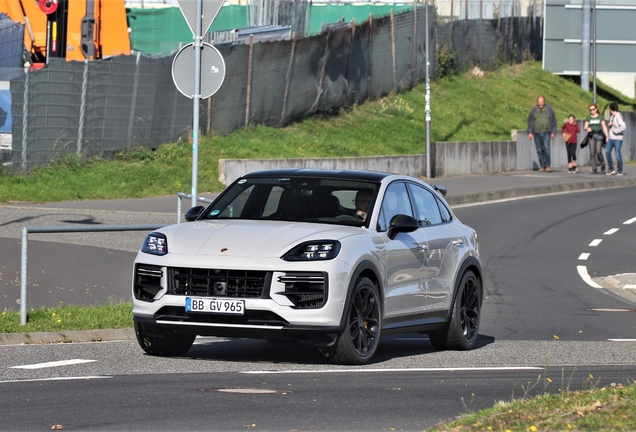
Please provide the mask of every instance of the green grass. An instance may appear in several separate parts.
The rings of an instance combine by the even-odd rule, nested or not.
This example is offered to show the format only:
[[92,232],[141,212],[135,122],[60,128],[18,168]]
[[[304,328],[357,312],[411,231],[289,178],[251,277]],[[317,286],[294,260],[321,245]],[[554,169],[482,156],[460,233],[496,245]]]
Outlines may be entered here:
[[[218,182],[218,160],[240,158],[289,158],[367,156],[423,153],[425,145],[424,84],[409,92],[315,116],[284,128],[256,126],[224,136],[201,137],[199,149],[198,192],[218,192],[224,186]],[[542,70],[538,61],[506,67],[487,72],[483,79],[465,73],[431,82],[431,141],[476,141],[509,140],[513,129],[524,130],[527,116],[538,95],[545,95],[548,104],[554,107],[559,123],[572,113],[581,118],[585,115],[592,96],[581,90],[578,83]],[[191,186],[191,143],[183,142],[161,146],[155,151],[140,149],[120,154],[112,161],[84,160],[71,155],[26,176],[9,175],[7,169],[0,171],[0,202],[22,201],[35,202],[92,199],[134,198],[175,194],[180,191],[190,192]],[[598,104],[603,110],[612,100],[617,100],[622,109],[634,109],[636,102],[618,96],[599,83]]]
[[544,394],[534,398],[523,398],[506,402],[500,402],[491,408],[462,416],[458,420],[430,429],[435,432],[442,431],[462,432],[483,431],[581,431],[585,430],[602,431],[636,431],[636,417],[633,412],[636,401],[636,384],[631,383],[627,385],[615,384],[601,389],[593,388],[575,392],[567,391],[551,394]]
[[88,330],[122,328],[132,328],[132,303],[119,301],[99,306],[91,306],[87,307],[74,305],[62,305],[58,307],[44,307],[37,309],[32,309],[27,312],[27,322],[25,326],[20,326],[20,313],[16,311],[4,311],[0,313],[0,333],[21,333],[44,332],[54,332],[68,330]]

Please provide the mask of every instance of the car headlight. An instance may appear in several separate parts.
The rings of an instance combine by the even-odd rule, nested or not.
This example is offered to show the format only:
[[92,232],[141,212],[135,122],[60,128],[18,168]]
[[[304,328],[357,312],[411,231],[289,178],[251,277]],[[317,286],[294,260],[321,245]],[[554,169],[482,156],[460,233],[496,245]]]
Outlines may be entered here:
[[288,261],[302,261],[325,260],[329,260],[335,258],[339,253],[341,246],[340,242],[332,240],[326,240],[322,241],[305,242],[297,246],[285,254],[281,259]]
[[162,256],[168,254],[168,246],[166,237],[164,234],[153,232],[148,235],[145,240],[140,250],[145,253]]

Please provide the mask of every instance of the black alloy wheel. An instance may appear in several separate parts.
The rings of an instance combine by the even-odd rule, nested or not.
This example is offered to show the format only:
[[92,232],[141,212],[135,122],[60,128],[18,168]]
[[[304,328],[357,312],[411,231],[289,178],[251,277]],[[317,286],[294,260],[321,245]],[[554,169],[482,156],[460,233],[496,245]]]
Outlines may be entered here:
[[381,307],[378,289],[369,278],[360,278],[355,285],[348,308],[345,312],[347,314],[344,329],[333,346],[322,348],[322,353],[337,364],[367,364],[374,354],[379,343],[381,327]]
[[482,298],[481,282],[471,270],[465,272],[460,281],[457,294],[453,306],[452,315],[450,321],[438,332],[429,333],[429,339],[434,348],[441,350],[447,349],[456,350],[468,350],[473,348],[476,342],[479,330]]

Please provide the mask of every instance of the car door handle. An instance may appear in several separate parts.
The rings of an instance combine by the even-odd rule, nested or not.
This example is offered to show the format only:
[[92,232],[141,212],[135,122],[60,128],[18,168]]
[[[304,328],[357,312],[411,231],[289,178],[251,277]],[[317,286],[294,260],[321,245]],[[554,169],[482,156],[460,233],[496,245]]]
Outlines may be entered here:
[[451,243],[452,246],[460,246],[464,244],[464,240],[462,239],[455,239],[457,240],[453,240]]

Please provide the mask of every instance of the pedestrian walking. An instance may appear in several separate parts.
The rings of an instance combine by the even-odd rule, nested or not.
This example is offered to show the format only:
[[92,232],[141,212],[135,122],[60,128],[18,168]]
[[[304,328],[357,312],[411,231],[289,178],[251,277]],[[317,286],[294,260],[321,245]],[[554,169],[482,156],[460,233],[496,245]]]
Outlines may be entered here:
[[527,124],[528,139],[534,140],[539,160],[540,167],[538,171],[545,172],[551,172],[551,161],[550,146],[551,138],[554,138],[557,132],[556,116],[553,109],[545,103],[545,99],[542,95],[537,98],[537,105],[532,108],[528,117]]
[[[623,134],[626,128],[626,125],[623,119],[616,102],[612,102],[610,105],[610,118],[608,123],[609,133],[609,138],[606,147],[606,152],[608,168],[606,175],[612,175],[616,174],[619,176],[623,176],[623,167],[621,151],[623,140]],[[617,165],[617,171],[614,167],[611,153],[613,148],[615,150]]]
[[589,105],[590,116],[589,114],[587,117],[584,124],[584,128],[588,133],[592,133],[592,137],[589,140],[590,162],[592,173],[596,174],[599,168],[602,175],[605,171],[605,162],[602,153],[602,147],[604,147],[607,140],[608,134],[607,125],[604,118],[599,114],[597,105],[593,103]]
[[577,173],[576,150],[578,139],[578,133],[581,131],[574,115],[570,114],[567,122],[564,123],[562,127],[563,139],[566,145],[568,164],[568,173]]

